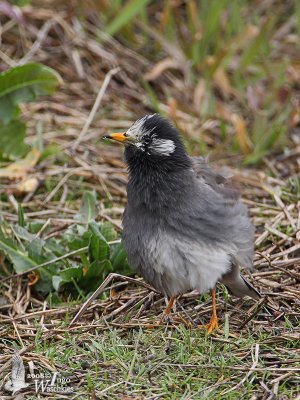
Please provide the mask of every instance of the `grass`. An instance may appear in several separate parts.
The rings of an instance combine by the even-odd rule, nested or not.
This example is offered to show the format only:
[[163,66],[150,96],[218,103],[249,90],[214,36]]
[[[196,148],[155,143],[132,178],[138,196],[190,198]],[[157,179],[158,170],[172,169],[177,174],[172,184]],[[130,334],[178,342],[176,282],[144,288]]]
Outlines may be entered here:
[[[99,226],[110,223],[119,237],[121,217],[126,201],[126,173],[120,148],[104,145],[100,139],[103,134],[128,127],[137,117],[157,110],[170,118],[182,133],[190,155],[210,154],[213,161],[231,168],[256,228],[255,272],[249,278],[265,296],[259,303],[231,298],[224,287],[219,286],[217,301],[222,331],[209,336],[196,325],[208,322],[211,309],[210,297],[190,293],[181,297],[170,320],[158,325],[164,306],[164,298],[135,282],[128,284],[115,280],[99,298],[93,302],[73,326],[68,325],[93,288],[84,287],[72,275],[67,287],[56,290],[49,284],[44,293],[37,290],[43,280],[40,268],[37,283],[33,284],[35,277],[15,276],[16,267],[2,252],[0,256],[0,386],[1,397],[10,396],[2,387],[9,377],[11,356],[16,351],[21,351],[27,375],[35,367],[34,372],[66,380],[57,386],[74,389],[73,395],[35,392],[35,381],[28,378],[29,387],[23,390],[25,398],[156,399],[299,399],[300,389],[299,316],[299,148],[298,131],[299,71],[297,57],[299,38],[299,6],[297,1],[277,2],[223,1],[207,1],[161,2],[112,1],[108,2],[77,2],[75,8],[58,2],[36,0],[23,10],[27,22],[23,27],[18,20],[2,17],[0,67],[3,71],[26,56],[58,70],[65,84],[50,97],[37,103],[22,105],[21,114],[28,127],[27,144],[41,152],[38,162],[20,179],[2,179],[0,188],[1,228],[19,249],[26,249],[27,244],[15,227],[17,223],[47,242],[56,256],[67,256],[50,267],[58,275],[71,267],[80,267],[83,274],[90,261],[89,242],[80,254],[70,254],[72,240],[82,238],[82,229],[88,229],[88,220],[79,220],[80,214],[89,215],[90,206],[84,213],[81,204],[86,192],[96,192],[97,206],[92,214]],[[71,150],[86,122],[107,73],[117,66],[121,69],[112,78],[89,128],[76,148]],[[36,179],[38,187],[23,188],[22,183],[31,177]],[[38,33],[49,20],[54,24],[44,36]],[[106,37],[107,32],[114,33],[113,39]]]
[[[49,374],[49,365],[54,365],[60,373],[60,378],[67,380],[66,387],[73,387],[75,398],[139,398],[190,399],[194,398],[221,399],[236,399],[249,398],[260,393],[272,393],[282,399],[297,398],[299,386],[299,378],[296,371],[300,369],[298,344],[299,338],[293,331],[292,323],[286,331],[274,326],[270,329],[263,326],[230,335],[226,338],[223,333],[208,337],[202,330],[195,328],[189,329],[182,325],[173,324],[153,329],[145,329],[136,324],[136,328],[115,328],[106,323],[102,318],[92,325],[69,328],[67,321],[63,322],[52,313],[51,323],[41,328],[39,318],[31,322],[30,327],[35,333],[35,346],[25,358],[26,361],[33,360],[39,373]],[[42,338],[48,333],[43,329],[55,326],[48,341]],[[14,343],[6,341],[6,345],[10,347]]]

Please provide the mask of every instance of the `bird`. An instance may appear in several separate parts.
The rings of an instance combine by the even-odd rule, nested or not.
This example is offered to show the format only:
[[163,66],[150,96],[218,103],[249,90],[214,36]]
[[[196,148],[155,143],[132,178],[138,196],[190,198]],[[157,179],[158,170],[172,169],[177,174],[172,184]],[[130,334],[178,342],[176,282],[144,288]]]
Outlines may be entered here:
[[216,285],[219,281],[226,286],[230,294],[239,297],[249,296],[256,300],[260,298],[260,294],[241,274],[240,269],[253,270],[254,227],[248,215],[247,207],[241,202],[239,194],[232,188],[228,179],[222,174],[211,168],[205,158],[189,156],[178,131],[172,123],[164,117],[156,113],[144,116],[136,121],[127,131],[112,133],[103,137],[125,145],[124,153],[128,171],[127,202],[122,219],[123,225],[122,241],[130,265],[149,284],[169,299],[164,315],[169,315],[178,296],[196,289],[201,294],[210,291],[212,298],[212,313],[210,321],[205,327],[208,333],[219,328],[216,307]]

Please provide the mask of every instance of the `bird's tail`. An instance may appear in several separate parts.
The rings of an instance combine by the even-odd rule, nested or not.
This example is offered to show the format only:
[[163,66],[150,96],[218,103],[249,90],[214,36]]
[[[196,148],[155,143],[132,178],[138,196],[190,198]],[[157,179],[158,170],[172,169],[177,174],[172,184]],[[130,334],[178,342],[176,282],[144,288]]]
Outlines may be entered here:
[[239,274],[235,274],[234,276],[224,276],[221,281],[227,288],[232,295],[239,297],[249,296],[254,299],[258,299],[262,296],[261,295],[243,276]]

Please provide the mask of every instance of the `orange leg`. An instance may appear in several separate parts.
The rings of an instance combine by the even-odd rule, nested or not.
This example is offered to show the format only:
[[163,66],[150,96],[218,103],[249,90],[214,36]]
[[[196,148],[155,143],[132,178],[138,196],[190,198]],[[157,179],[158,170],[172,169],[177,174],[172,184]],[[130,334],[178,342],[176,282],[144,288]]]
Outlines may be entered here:
[[213,333],[211,332],[215,329],[219,329],[217,317],[216,304],[215,293],[215,289],[213,289],[211,290],[212,302],[212,314],[211,319],[209,323],[205,325],[200,325],[197,327],[202,328],[206,328],[208,334]]
[[176,298],[175,296],[171,296],[169,300],[166,308],[164,312],[164,316],[165,316],[169,315],[171,311],[174,304],[174,302]]

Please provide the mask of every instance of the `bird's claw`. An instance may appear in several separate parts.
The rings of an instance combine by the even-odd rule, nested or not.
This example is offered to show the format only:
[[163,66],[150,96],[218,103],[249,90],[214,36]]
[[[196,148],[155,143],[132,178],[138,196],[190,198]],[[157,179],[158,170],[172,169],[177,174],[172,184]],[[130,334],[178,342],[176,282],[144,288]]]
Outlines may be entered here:
[[218,330],[219,331],[220,329],[218,325],[218,321],[216,317],[212,317],[209,323],[207,324],[202,325],[198,325],[198,328],[202,329],[203,328],[207,330],[207,334],[211,334],[214,330]]

